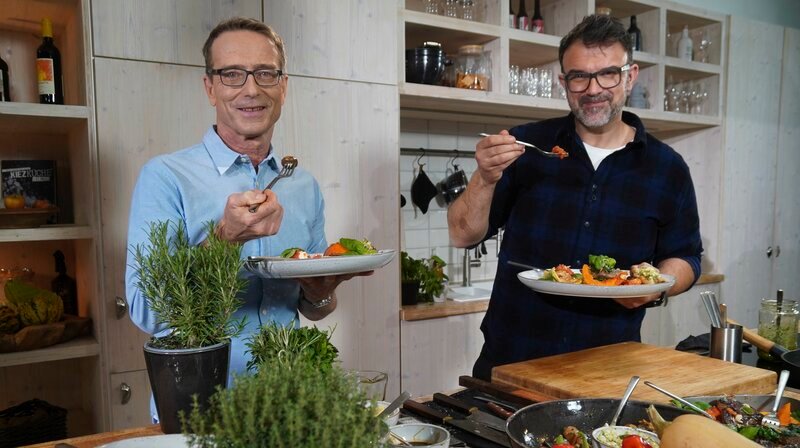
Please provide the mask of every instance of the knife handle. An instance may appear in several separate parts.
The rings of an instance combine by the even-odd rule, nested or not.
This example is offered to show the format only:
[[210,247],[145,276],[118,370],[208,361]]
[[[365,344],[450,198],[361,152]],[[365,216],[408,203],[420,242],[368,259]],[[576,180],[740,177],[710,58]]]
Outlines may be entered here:
[[506,420],[513,415],[513,413],[503,408],[497,404],[493,402],[488,402],[486,407],[496,415]]
[[411,411],[421,416],[432,420],[438,423],[445,423],[447,420],[453,418],[424,404],[413,400],[407,400],[403,405],[404,409]]
[[467,414],[471,414],[478,410],[477,406],[472,406],[468,403],[454,397],[443,394],[438,392],[433,394],[433,400],[449,407],[460,411]]

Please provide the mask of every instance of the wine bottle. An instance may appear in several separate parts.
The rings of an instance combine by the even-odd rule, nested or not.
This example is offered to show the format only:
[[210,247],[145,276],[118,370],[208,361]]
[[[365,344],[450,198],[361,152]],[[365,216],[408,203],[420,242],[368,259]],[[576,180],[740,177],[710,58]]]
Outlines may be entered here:
[[513,0],[509,0],[509,27],[514,29],[518,27],[517,26],[516,16],[513,9]]
[[517,13],[517,28],[523,30],[530,30],[530,20],[527,14],[525,7],[525,0],[520,0],[520,7]]
[[64,314],[78,316],[77,292],[76,281],[71,277],[66,274],[66,270],[65,256],[60,250],[56,250],[53,254],[55,261],[55,271],[59,274],[51,281],[51,290],[60,297],[64,305]]
[[0,101],[11,101],[10,97],[9,76],[9,71],[7,63],[0,57]]
[[642,35],[640,30],[637,25],[637,20],[634,14],[630,19],[630,26],[627,32],[631,37],[633,45],[633,50],[638,51],[642,51]]
[[693,50],[693,42],[689,34],[689,30],[686,24],[683,29],[681,37],[678,43],[678,57],[681,59],[692,60]]
[[63,93],[61,59],[60,53],[54,43],[53,39],[52,24],[49,18],[43,18],[41,23],[43,40],[42,44],[38,47],[36,63],[39,95],[41,104],[64,104]]
[[535,0],[535,8],[531,23],[531,31],[539,33],[544,33],[544,21],[541,15],[540,10],[540,0]]

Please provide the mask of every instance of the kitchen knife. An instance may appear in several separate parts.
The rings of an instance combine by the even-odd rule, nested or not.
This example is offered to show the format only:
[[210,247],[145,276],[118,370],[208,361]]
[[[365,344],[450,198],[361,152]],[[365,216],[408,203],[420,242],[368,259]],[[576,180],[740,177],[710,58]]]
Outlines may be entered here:
[[408,400],[403,405],[404,409],[408,410],[428,419],[432,420],[438,423],[446,424],[462,430],[468,433],[492,442],[506,448],[511,448],[508,437],[505,433],[497,431],[491,428],[467,419],[457,419],[447,415],[424,404],[412,400]]
[[521,406],[514,405],[510,403],[497,399],[484,397],[480,396],[473,397],[477,400],[485,402],[488,404],[492,404],[496,406],[500,407],[504,409],[508,409],[515,412],[519,410]]
[[443,405],[460,411],[467,414],[466,420],[471,420],[484,425],[501,432],[505,432],[506,424],[506,420],[479,410],[477,406],[473,406],[466,402],[457,398],[440,393],[434,393],[433,398],[434,401]]
[[510,403],[520,408],[538,402],[556,400],[556,397],[539,392],[501,384],[493,383],[466,375],[459,376],[459,385],[471,389],[476,390],[497,398],[495,401],[503,405]]

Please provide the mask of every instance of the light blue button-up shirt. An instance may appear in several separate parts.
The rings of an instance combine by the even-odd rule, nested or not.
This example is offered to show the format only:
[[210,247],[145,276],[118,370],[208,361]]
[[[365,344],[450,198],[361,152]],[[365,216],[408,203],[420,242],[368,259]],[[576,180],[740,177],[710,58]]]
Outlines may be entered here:
[[[181,222],[186,226],[191,244],[198,244],[206,239],[204,224],[210,220],[219,221],[222,217],[224,207],[230,194],[257,188],[262,189],[278,174],[279,168],[273,151],[260,163],[257,173],[248,156],[230,150],[211,127],[200,144],[172,153],[155,157],[143,166],[133,193],[128,233],[128,257],[126,275],[126,292],[132,321],[145,332],[158,336],[166,335],[170,330],[158,322],[137,287],[131,250],[138,245],[146,244],[149,223],[159,221]],[[288,247],[301,247],[312,253],[323,252],[327,246],[324,230],[324,201],[318,183],[310,173],[298,167],[291,176],[276,183],[273,189],[285,211],[279,232],[275,235],[249,241],[243,244],[242,256],[275,256]],[[243,304],[236,314],[237,319],[246,315],[247,325],[241,336],[232,340],[230,374],[244,372],[250,356],[246,351],[245,340],[258,330],[261,324],[272,321],[285,325],[298,318],[299,285],[293,280],[267,280],[244,271],[240,274],[248,280],[246,290],[242,293]]]

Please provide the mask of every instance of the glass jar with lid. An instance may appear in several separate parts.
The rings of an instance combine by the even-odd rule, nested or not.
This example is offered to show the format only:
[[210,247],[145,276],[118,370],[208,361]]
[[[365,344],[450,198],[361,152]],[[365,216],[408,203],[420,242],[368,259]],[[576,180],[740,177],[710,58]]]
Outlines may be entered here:
[[[798,323],[800,322],[800,312],[797,301],[793,300],[782,300],[783,291],[779,289],[778,293],[779,299],[762,299],[759,314],[758,334],[761,336],[782,346],[788,350],[793,350],[797,348]],[[759,357],[765,360],[774,362],[781,361],[770,354],[759,349],[758,352]]]
[[465,45],[460,47],[456,59],[456,87],[475,90],[490,90],[491,72],[492,71],[491,60],[489,51],[484,51],[483,45]]

